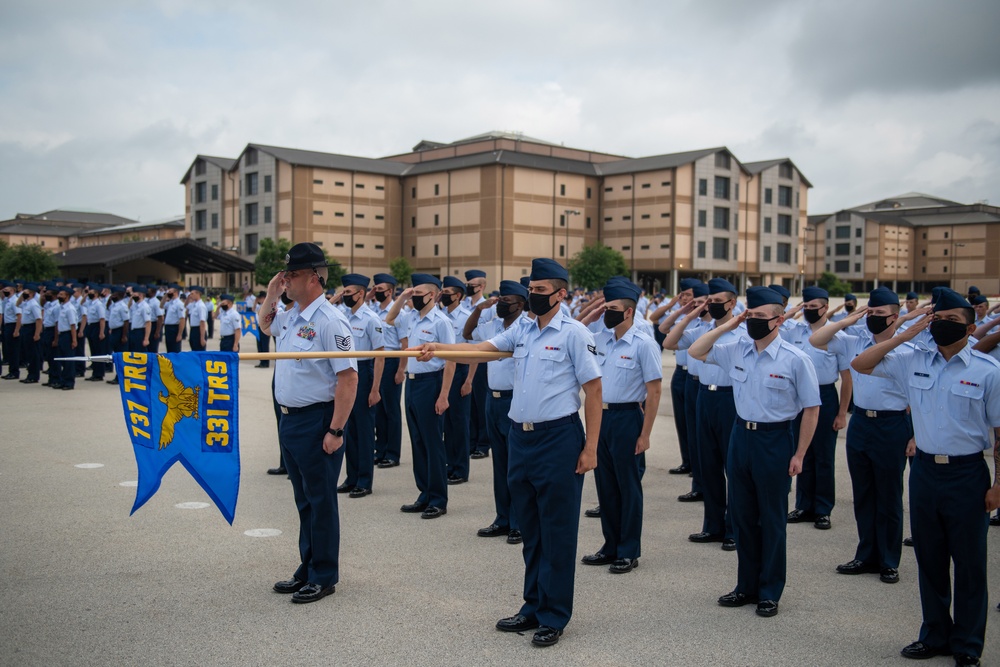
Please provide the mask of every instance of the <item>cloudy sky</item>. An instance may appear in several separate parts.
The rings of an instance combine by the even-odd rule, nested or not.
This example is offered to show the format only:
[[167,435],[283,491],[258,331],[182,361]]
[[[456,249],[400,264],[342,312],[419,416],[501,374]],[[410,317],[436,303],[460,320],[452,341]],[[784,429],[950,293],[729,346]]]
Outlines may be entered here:
[[450,141],[492,130],[509,130],[570,146],[636,157],[726,145],[744,162],[790,156],[812,182],[810,213],[828,212],[911,190],[969,203],[985,199],[1000,204],[1000,3],[993,0],[844,0],[699,0],[685,1],[509,0],[497,3],[454,0],[340,2],[175,0],[5,0],[0,11],[0,218],[61,207],[96,209],[147,220],[183,212],[181,177],[197,153],[235,157],[248,141],[378,158],[407,151],[421,139]]

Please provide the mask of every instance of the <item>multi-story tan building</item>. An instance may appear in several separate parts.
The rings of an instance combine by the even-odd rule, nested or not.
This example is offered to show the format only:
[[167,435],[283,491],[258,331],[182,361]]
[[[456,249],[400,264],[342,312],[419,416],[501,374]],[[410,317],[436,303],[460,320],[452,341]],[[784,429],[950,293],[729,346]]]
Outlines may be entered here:
[[914,290],[925,293],[936,286],[945,285],[964,293],[970,285],[976,285],[985,293],[1000,294],[1000,207],[980,203],[967,205],[919,193],[908,193],[829,214],[809,216],[807,276],[813,281],[825,270],[850,283],[855,290],[868,291],[879,285],[886,285],[899,292]]
[[[792,287],[803,273],[808,182],[789,159],[744,165],[725,147],[635,159],[561,146],[515,134],[489,133],[447,144],[422,141],[410,152],[377,160],[249,143],[236,160],[198,156],[184,176],[188,234],[253,260],[262,238],[318,242],[348,270],[370,273],[385,269],[393,258],[405,257],[416,270],[440,275],[459,275],[469,268],[485,269],[494,283],[527,275],[532,257],[550,256],[564,263],[586,245],[603,242],[624,255],[637,282],[675,289],[679,277],[722,275],[741,283],[782,282]],[[759,228],[765,199],[775,227],[762,236]]]
[[29,244],[42,246],[51,252],[60,252],[78,247],[80,234],[126,225],[137,224],[136,220],[106,213],[57,209],[38,214],[17,213],[14,218],[0,222],[0,238],[11,245]]

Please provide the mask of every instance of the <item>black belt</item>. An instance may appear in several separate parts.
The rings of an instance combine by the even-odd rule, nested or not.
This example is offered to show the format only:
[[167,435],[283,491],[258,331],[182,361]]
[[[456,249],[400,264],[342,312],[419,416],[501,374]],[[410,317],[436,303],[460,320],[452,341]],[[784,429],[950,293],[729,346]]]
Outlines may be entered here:
[[733,387],[729,386],[709,384],[701,384],[700,386],[702,390],[713,392],[726,392],[733,393]]
[[868,410],[855,406],[853,415],[854,414],[873,419],[893,417],[907,414],[907,410]]
[[687,374],[688,379],[697,382],[699,381],[699,376],[693,375],[692,373],[688,372],[688,376]]
[[291,407],[279,405],[280,412],[285,415],[302,413],[327,408],[333,405],[333,401],[325,402],[316,403],[302,407]]
[[818,387],[822,390],[829,390],[836,389],[836,384],[834,383],[831,383],[827,384],[822,384]]
[[966,463],[978,461],[983,461],[984,458],[982,453],[955,456],[941,455],[935,455],[927,453],[917,449],[915,458],[937,464],[953,464]]
[[357,359],[357,363],[359,366],[363,364],[365,365],[369,365],[373,366],[374,364],[375,359],[373,358],[369,359],[359,358],[361,359]]
[[527,432],[550,429],[572,423],[578,419],[578,415],[574,414],[557,419],[543,422],[527,423],[520,423],[512,421],[512,425],[519,430]]
[[749,422],[737,416],[737,424],[746,429],[752,431],[767,431],[786,430],[790,428],[792,421],[786,421],[769,423],[761,422]]
[[512,398],[513,394],[513,390],[494,390],[490,389],[490,396],[495,399],[508,398]]
[[439,377],[443,374],[443,368],[442,370],[425,372],[423,373],[407,373],[408,380],[419,381]]
[[602,410],[619,411],[628,410],[641,409],[640,403],[636,402],[630,402],[626,403],[602,403]]
[[678,368],[685,371],[686,373],[687,369],[687,365],[679,365]]

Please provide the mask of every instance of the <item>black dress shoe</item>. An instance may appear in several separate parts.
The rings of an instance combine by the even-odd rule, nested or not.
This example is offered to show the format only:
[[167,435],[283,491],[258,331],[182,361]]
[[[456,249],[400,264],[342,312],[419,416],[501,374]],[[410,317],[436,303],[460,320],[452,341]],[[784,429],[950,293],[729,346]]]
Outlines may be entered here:
[[981,665],[980,659],[976,656],[965,654],[955,654],[955,663],[956,667],[964,667],[971,666],[976,667]]
[[105,380],[101,377],[96,377],[93,376],[85,378],[85,381],[95,382],[99,382]]
[[816,520],[814,513],[802,510],[796,509],[788,513],[786,519],[786,523],[797,523]]
[[601,509],[599,505],[595,507],[584,511],[584,516],[591,518],[601,518]]
[[856,559],[836,567],[836,571],[841,574],[854,575],[869,573],[874,573],[879,571],[878,565],[864,563],[863,561]]
[[546,627],[540,627],[534,634],[531,641],[533,645],[541,647],[547,647],[558,643],[559,639],[563,632],[562,630]]
[[990,517],[989,524],[992,526],[1000,526],[1000,515],[998,515],[994,514],[994,515]]
[[355,487],[350,491],[349,496],[351,498],[360,498],[372,494],[372,489],[368,488],[359,487]]
[[638,567],[639,563],[637,558],[629,559],[623,558],[621,559],[617,559],[609,568],[609,572],[616,574],[622,574],[630,572]]
[[50,381],[47,382],[42,384],[42,386],[49,387],[51,387],[56,384],[50,380]]
[[829,515],[820,515],[815,518],[814,523],[814,528],[822,530],[827,530],[831,528],[831,521]]
[[496,629],[503,632],[521,632],[538,628],[540,623],[535,619],[531,619],[519,614],[514,616],[499,620],[496,624]]
[[903,539],[902,544],[905,546],[909,547],[913,547],[914,546],[914,542],[912,537],[907,537]]
[[702,492],[695,491],[691,491],[691,492],[678,496],[678,501],[683,502],[696,502],[703,501],[703,496]]
[[718,604],[721,606],[734,608],[736,607],[740,607],[757,602],[757,598],[734,590],[718,598]]
[[116,385],[118,384],[118,380],[116,379],[110,379],[112,380],[107,380],[106,383],[112,385]]
[[448,476],[447,481],[447,485],[456,485],[464,483],[468,481],[468,478],[464,478],[456,476]]
[[938,656],[947,656],[952,654],[949,648],[937,648],[926,645],[921,642],[917,641],[903,648],[899,653],[904,657],[910,659],[923,660]]
[[473,459],[481,459],[488,458],[489,454],[488,451],[484,451],[476,450],[471,453],[470,458]]
[[883,583],[894,584],[899,582],[899,576],[897,568],[882,568],[880,572],[880,579]]
[[509,527],[499,525],[494,523],[487,527],[478,530],[477,535],[481,537],[497,537],[507,535],[510,531]]
[[685,464],[681,464],[680,466],[667,470],[669,474],[678,475],[688,474],[691,470],[690,466]]
[[62,385],[64,386],[58,387],[62,390],[73,390],[74,388],[74,386]]
[[278,593],[285,594],[291,594],[296,592],[306,585],[306,582],[297,579],[293,577],[293,578],[289,580],[276,582],[273,586],[273,590]]
[[421,513],[429,507],[427,503],[414,502],[414,503],[401,506],[400,511],[406,513]]
[[280,467],[271,468],[267,470],[267,475],[286,475],[287,471],[285,467],[279,466]]
[[12,373],[9,373],[1,377],[4,380],[8,380],[19,379],[19,375],[16,375]]
[[317,601],[335,592],[335,586],[331,585],[325,588],[318,584],[309,583],[301,587],[300,590],[292,594],[291,602],[296,603],[309,603]]
[[521,532],[518,530],[511,530],[508,534],[506,542],[509,544],[520,544],[523,540]]
[[436,507],[427,507],[421,514],[421,519],[435,519],[446,514],[447,512],[446,508]]
[[611,564],[617,559],[600,551],[599,551],[594,554],[585,556],[581,559],[581,563],[588,565],[598,566]]
[[774,617],[778,612],[778,601],[766,600],[757,603],[756,614],[763,617]]
[[389,468],[399,466],[399,461],[390,460],[386,459],[381,461],[377,465],[378,468]]
[[735,539],[731,538],[725,538],[722,543],[721,549],[725,551],[735,551],[737,547]]
[[718,535],[705,532],[699,532],[688,536],[689,541],[697,543],[704,543],[723,542],[723,535]]
[[336,488],[337,493],[348,493],[352,491],[355,487],[354,485],[351,485],[345,482]]
[[21,383],[26,384],[33,384],[38,383],[38,379],[25,379],[20,381]]

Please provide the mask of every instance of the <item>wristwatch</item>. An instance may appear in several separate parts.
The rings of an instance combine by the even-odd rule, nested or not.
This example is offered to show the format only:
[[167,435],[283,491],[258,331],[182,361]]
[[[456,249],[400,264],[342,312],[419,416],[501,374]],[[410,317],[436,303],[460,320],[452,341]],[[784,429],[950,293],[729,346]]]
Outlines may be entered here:
[[343,437],[344,433],[344,429],[342,428],[336,429],[332,428],[328,428],[328,432],[332,435],[336,437]]

